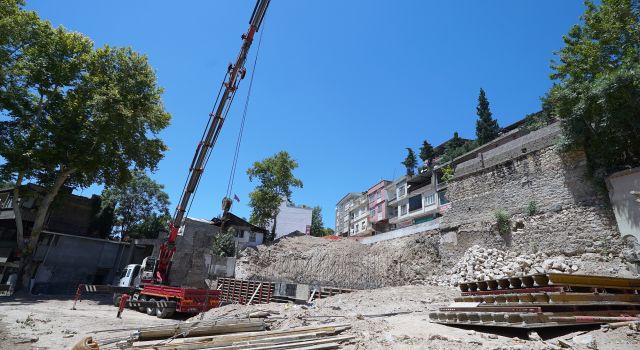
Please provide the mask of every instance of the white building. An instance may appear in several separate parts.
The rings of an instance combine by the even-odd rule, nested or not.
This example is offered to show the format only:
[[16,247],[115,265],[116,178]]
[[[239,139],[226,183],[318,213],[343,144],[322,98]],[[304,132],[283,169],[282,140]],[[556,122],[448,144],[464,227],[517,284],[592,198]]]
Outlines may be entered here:
[[312,217],[312,208],[301,206],[296,206],[287,200],[285,198],[279,208],[279,213],[276,218],[276,232],[275,239],[276,239],[296,231],[303,233],[310,234]]

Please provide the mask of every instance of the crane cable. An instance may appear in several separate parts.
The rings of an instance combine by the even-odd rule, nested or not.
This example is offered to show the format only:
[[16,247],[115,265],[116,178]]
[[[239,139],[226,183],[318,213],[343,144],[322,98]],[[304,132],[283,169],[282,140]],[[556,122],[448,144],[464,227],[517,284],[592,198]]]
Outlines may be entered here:
[[254,78],[262,40],[265,28],[265,24],[263,19],[262,27],[259,38],[253,65],[248,89],[240,127],[237,139],[236,145],[227,187],[226,196],[228,199],[232,195],[233,188],[239,155],[240,148],[241,146],[246,119]]

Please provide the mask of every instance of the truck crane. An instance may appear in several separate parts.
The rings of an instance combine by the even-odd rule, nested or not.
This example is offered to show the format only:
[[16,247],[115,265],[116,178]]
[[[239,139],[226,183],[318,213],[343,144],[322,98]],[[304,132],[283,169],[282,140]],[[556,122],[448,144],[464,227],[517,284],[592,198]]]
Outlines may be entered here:
[[[174,311],[190,313],[204,311],[219,305],[219,291],[168,286],[169,275],[172,259],[176,251],[176,241],[180,228],[200,182],[203,173],[222,128],[240,83],[246,74],[245,63],[255,35],[259,30],[271,0],[257,0],[249,22],[249,30],[242,35],[242,45],[235,62],[229,65],[205,130],[197,147],[189,169],[187,180],[183,189],[175,212],[169,224],[169,234],[160,247],[158,257],[146,257],[141,265],[131,264],[126,267],[117,286],[81,285],[77,289],[74,305],[79,301],[82,292],[114,292],[114,304],[118,306],[121,294],[125,293],[131,296],[129,305],[162,318],[170,317]],[[223,219],[231,207],[231,200],[226,197],[222,200]],[[224,229],[224,221],[220,230]]]
[[[207,161],[220,133],[230,106],[238,88],[239,83],[244,77],[246,73],[245,62],[255,34],[259,29],[267,10],[270,0],[258,0],[251,17],[248,32],[242,35],[243,43],[235,63],[228,66],[227,74],[223,83],[221,96],[217,98],[216,105],[210,115],[210,122],[198,145],[189,170],[189,176],[180,198],[178,206],[172,220],[169,225],[169,234],[167,240],[161,245],[159,257],[153,278],[153,282],[162,284],[166,281],[171,261],[176,249],[175,244],[179,229],[186,212],[201,179]],[[223,202],[223,210],[226,214],[229,209],[231,202],[225,198]]]

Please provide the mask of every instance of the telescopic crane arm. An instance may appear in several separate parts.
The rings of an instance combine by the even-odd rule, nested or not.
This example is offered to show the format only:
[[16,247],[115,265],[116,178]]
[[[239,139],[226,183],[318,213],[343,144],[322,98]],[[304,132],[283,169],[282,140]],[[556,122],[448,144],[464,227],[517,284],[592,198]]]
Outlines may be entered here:
[[244,77],[246,73],[245,63],[255,34],[259,29],[271,0],[257,0],[256,4],[251,17],[249,29],[242,37],[243,42],[235,63],[229,65],[221,90],[213,110],[210,115],[210,120],[201,141],[198,145],[189,170],[189,176],[172,220],[169,225],[169,235],[167,239],[161,246],[154,281],[160,283],[166,282],[171,261],[176,249],[175,244],[178,233],[188,207],[197,188],[208,159],[218,137],[240,82]]

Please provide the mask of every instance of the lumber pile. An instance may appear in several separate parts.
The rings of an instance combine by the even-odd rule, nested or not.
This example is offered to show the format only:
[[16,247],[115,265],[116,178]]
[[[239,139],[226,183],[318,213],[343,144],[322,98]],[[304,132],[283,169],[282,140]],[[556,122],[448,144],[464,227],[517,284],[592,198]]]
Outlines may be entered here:
[[[331,324],[272,330],[268,330],[270,324],[274,320],[269,318],[273,312],[261,310],[249,313],[243,316],[231,318],[222,318],[211,321],[183,322],[178,324],[147,327],[131,330],[127,334],[100,339],[88,337],[82,341],[89,341],[102,349],[116,347],[120,349],[141,350],[171,350],[206,349],[223,349],[227,350],[242,349],[268,350],[273,349],[334,349],[339,348],[340,344],[352,340],[354,336],[340,334],[350,328],[350,324]],[[84,345],[79,343],[76,349],[87,349]],[[102,332],[123,331],[121,330],[104,330]]]
[[481,281],[460,283],[461,296],[454,299],[453,304],[430,314],[430,319],[436,323],[523,328],[538,328],[585,324],[598,324],[622,321],[636,321],[640,312],[640,280],[636,279],[596,276],[548,273]]
[[281,330],[226,334],[213,337],[208,337],[176,341],[169,344],[144,344],[136,345],[129,348],[139,350],[165,350],[218,349],[232,350],[239,349],[258,349],[262,350],[279,349],[336,349],[340,347],[340,343],[352,340],[355,336],[338,334],[350,328],[348,324],[330,325],[301,327]]

